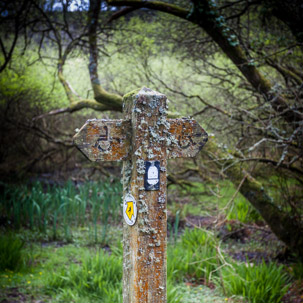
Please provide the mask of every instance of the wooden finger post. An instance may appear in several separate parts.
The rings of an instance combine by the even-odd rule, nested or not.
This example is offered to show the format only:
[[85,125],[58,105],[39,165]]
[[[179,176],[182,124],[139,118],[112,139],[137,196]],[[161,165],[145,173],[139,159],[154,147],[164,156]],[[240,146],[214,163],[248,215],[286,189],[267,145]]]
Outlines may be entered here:
[[167,215],[166,208],[167,195],[166,190],[166,175],[167,159],[181,157],[194,157],[202,148],[207,141],[207,134],[194,119],[167,119],[167,97],[146,87],[125,95],[123,101],[124,120],[88,120],[75,136],[74,141],[77,147],[92,161],[123,161],[123,215],[124,219],[123,228],[123,303],[167,303],[166,288]]

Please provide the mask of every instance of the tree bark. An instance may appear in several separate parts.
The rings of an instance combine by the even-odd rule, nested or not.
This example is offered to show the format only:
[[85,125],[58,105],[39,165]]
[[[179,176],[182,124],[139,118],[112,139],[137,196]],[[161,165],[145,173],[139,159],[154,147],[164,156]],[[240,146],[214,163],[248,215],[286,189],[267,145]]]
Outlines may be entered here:
[[91,84],[93,89],[94,95],[95,100],[113,109],[120,111],[122,104],[122,100],[121,96],[109,93],[102,88],[100,80],[98,74],[98,56],[97,35],[97,31],[99,23],[99,17],[101,9],[102,0],[90,0],[90,4],[88,16],[88,27],[89,31],[88,35],[89,43],[89,53],[90,55],[88,68],[89,70]]

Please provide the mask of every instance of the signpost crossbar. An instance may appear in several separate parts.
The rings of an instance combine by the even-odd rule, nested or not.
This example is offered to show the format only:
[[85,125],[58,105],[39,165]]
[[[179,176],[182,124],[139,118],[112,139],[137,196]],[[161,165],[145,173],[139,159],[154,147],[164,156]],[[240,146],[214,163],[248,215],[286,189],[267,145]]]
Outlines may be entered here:
[[194,119],[167,119],[167,97],[146,87],[128,94],[123,99],[123,120],[88,120],[75,136],[74,141],[76,145],[85,156],[92,161],[123,161],[123,215],[124,219],[123,228],[123,303],[167,303],[166,290],[167,213],[166,208],[167,195],[166,190],[166,177],[167,159],[183,157],[194,157],[202,148],[207,141],[207,134]]

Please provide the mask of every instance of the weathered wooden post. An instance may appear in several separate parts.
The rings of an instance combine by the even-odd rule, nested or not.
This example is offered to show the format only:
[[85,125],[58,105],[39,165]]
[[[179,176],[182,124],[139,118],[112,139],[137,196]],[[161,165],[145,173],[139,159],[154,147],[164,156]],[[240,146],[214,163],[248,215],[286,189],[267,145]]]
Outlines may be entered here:
[[167,159],[181,157],[193,157],[200,151],[207,140],[207,133],[193,119],[167,119],[167,96],[146,88],[125,95],[123,102],[124,120],[89,120],[74,137],[74,141],[78,148],[92,161],[114,161],[123,160],[123,214],[124,218],[123,233],[123,303],[162,303],[167,302],[166,295],[166,247],[167,243],[166,184],[166,169]]

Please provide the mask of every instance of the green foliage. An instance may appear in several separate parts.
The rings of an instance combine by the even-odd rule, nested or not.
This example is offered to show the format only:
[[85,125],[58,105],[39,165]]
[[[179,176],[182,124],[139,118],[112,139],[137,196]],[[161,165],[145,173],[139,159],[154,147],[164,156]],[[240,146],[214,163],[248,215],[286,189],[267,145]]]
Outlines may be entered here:
[[208,231],[201,229],[196,228],[194,229],[186,229],[182,237],[181,241],[182,245],[185,249],[189,247],[194,250],[200,248],[204,246],[208,246],[215,247],[216,242],[212,233]]
[[289,277],[283,270],[283,266],[279,266],[274,263],[267,264],[263,261],[261,264],[239,263],[241,264],[233,263],[232,265],[223,267],[221,271],[221,280],[218,279],[216,283],[221,286],[228,296],[237,295],[242,296],[247,299],[251,303],[279,303],[289,287],[288,280],[289,282]]
[[189,214],[199,216],[204,215],[209,216],[214,215],[218,215],[218,211],[222,212],[226,215],[228,220],[237,220],[244,223],[255,222],[263,219],[262,218],[253,206],[239,192],[234,196],[236,190],[233,184],[228,180],[219,180],[214,184],[204,184],[197,182],[193,182],[193,186],[180,189],[173,185],[169,189],[169,195],[173,196],[174,195],[179,197],[180,195],[186,199],[194,197],[196,203],[192,203],[186,204],[174,202],[167,206],[174,216],[179,211],[180,213],[180,218],[183,219]]
[[167,282],[167,302],[170,303],[179,303],[184,302],[183,298],[183,294],[179,291],[179,287],[174,284],[173,281],[172,282],[170,277]]
[[177,241],[178,234],[179,228],[180,214],[180,210],[177,210],[174,217],[174,221],[172,225],[170,222],[167,222],[169,232],[170,236],[170,241],[172,242],[173,240],[175,244]]
[[[11,62],[10,66],[3,71],[0,76],[0,90],[1,102],[8,100],[12,101],[13,97],[18,98],[22,97],[24,101],[28,101],[32,107],[38,106],[39,107],[46,111],[52,108],[67,106],[67,99],[62,86],[59,81],[55,81],[54,75],[56,74],[56,64],[50,64],[49,60],[43,61],[39,61],[37,50],[34,45],[32,50],[30,47],[25,54],[22,54],[22,48],[17,47],[17,48]],[[52,57],[54,54],[54,49],[48,48],[46,56]]]
[[[122,287],[121,280],[118,284],[118,278],[122,279],[122,242],[118,241],[115,245],[111,245],[111,256],[101,251],[95,256],[86,253],[78,263],[82,265],[75,264],[59,269],[49,277],[45,283],[50,286],[49,289],[50,293],[57,292],[60,296],[61,300],[71,300],[74,298],[75,302],[81,302],[81,298],[85,298],[90,302],[89,300],[97,299],[101,302],[121,302]],[[179,287],[177,283],[183,283],[184,279],[195,279],[198,281],[201,277],[210,276],[210,272],[214,270],[217,265],[216,258],[216,254],[214,246],[215,242],[211,234],[203,230],[196,229],[192,230],[186,230],[181,240],[174,246],[168,245],[168,268],[167,291],[167,299],[169,303],[174,303],[183,302],[183,296],[178,289]]]
[[25,257],[23,248],[24,244],[24,242],[19,239],[11,234],[7,235],[0,235],[0,271],[9,270],[14,271],[19,269],[24,265]]
[[195,280],[197,281],[201,279],[209,281],[213,275],[217,275],[217,268],[221,265],[222,261],[217,255],[215,238],[208,232],[200,229],[195,229],[191,230],[187,229],[183,235],[180,242],[173,246],[168,247],[168,276],[172,281],[179,282],[186,280]]
[[[287,289],[288,276],[283,272],[282,266],[262,264],[258,265],[240,264],[233,262],[226,263],[224,255],[212,234],[207,231],[199,229],[187,229],[177,243],[168,245],[168,266],[167,295],[169,303],[216,302],[225,302],[222,292],[229,298],[245,295],[244,302],[261,303],[277,303]],[[5,272],[0,278],[0,285],[10,287],[15,286],[24,288],[47,301],[58,302],[92,303],[97,301],[106,303],[113,302],[122,302],[122,243],[114,236],[117,241],[110,245],[111,253],[99,249],[77,246],[70,244],[61,247],[50,245],[43,248],[35,259],[35,265],[30,272],[21,275],[11,272]],[[214,282],[219,286],[215,292],[203,286],[193,287],[188,285],[204,283],[208,281]],[[232,299],[228,300],[232,302],[243,302]],[[39,245],[34,244],[37,250]],[[183,284],[187,281],[192,283]]]
[[122,256],[118,257],[115,255],[109,255],[101,250],[93,257],[89,254],[85,255],[81,262],[81,266],[77,264],[73,264],[69,267],[63,268],[58,272],[54,273],[48,281],[49,289],[55,292],[65,292],[65,296],[70,298],[70,294],[82,296],[84,295],[105,303],[122,302]]
[[[62,300],[81,302],[84,298],[89,302],[96,302],[93,300],[104,303],[122,302],[122,254],[121,243],[114,250],[113,248],[111,255],[101,250],[96,254],[92,256],[91,253],[84,254],[79,264],[72,264],[68,266],[60,268],[47,277],[44,283],[49,294],[56,293],[60,298]],[[182,296],[174,284],[173,285],[169,279],[167,287],[167,301],[170,303],[177,303],[182,302]]]
[[302,184],[297,180],[286,175],[280,174],[281,175],[276,174],[262,181],[264,185],[267,189],[270,194],[273,198],[278,207],[288,212],[293,219],[300,221],[301,216],[303,213],[303,205],[301,202],[303,198]]
[[242,197],[241,198],[236,200],[231,207],[228,213],[227,217],[228,221],[234,219],[244,223],[251,222],[255,222],[258,220],[262,220],[261,216],[260,215],[256,210],[247,200]]
[[302,261],[298,261],[298,262],[292,264],[290,268],[288,269],[290,273],[294,278],[295,279],[301,281],[303,281],[303,263]]
[[105,241],[108,222],[111,220],[116,223],[120,217],[120,202],[121,184],[117,181],[113,182],[107,181],[95,183],[86,183],[76,188],[71,182],[67,182],[64,187],[56,187],[44,186],[40,183],[36,183],[30,188],[26,186],[21,186],[17,187],[13,186],[5,185],[3,194],[0,197],[0,208],[2,213],[11,223],[15,229],[25,225],[31,229],[37,229],[44,233],[50,233],[51,238],[56,239],[63,233],[63,237],[70,242],[72,238],[71,226],[83,226],[88,224],[90,228],[92,240],[98,242],[98,229],[99,221],[101,221],[103,229],[101,235],[101,241]]

